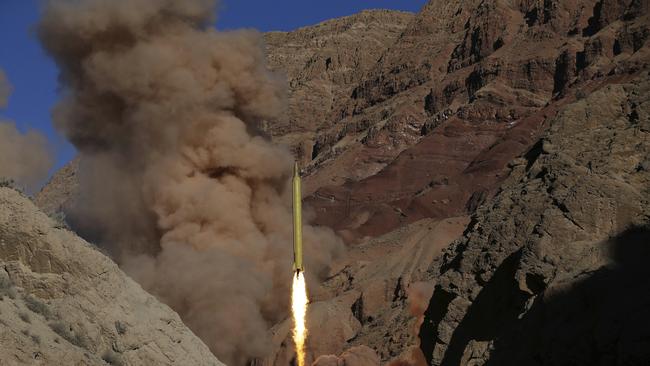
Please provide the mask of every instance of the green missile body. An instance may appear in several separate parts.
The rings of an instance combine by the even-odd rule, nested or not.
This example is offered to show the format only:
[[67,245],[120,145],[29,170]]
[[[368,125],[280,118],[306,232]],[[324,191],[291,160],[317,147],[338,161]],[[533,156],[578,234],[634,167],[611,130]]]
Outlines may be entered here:
[[293,269],[297,272],[304,272],[302,249],[302,216],[301,203],[302,199],[301,194],[301,184],[300,171],[297,162],[295,162],[292,182],[293,192],[293,240],[294,260]]

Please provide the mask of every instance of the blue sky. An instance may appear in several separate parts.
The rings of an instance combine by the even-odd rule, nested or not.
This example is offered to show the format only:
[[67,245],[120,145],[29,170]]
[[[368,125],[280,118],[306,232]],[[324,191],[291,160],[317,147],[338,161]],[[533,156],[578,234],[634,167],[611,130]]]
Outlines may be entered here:
[[[57,154],[55,169],[62,166],[74,156],[75,150],[51,127],[50,110],[57,100],[57,69],[41,49],[33,33],[33,28],[39,17],[39,0],[0,0],[0,66],[5,72],[13,88],[8,107],[0,112],[1,118],[14,120],[20,130],[37,129],[43,132],[49,139]],[[262,31],[279,30],[290,30],[336,17],[353,14],[362,10],[379,8],[403,10],[417,12],[427,0],[274,0],[221,0],[219,7],[216,26],[220,29],[255,28]]]

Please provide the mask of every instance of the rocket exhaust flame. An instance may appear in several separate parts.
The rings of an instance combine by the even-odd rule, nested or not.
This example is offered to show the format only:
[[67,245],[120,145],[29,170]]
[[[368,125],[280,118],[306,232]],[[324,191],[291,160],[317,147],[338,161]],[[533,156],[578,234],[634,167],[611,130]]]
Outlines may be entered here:
[[303,272],[296,270],[295,275],[293,278],[292,295],[292,312],[294,325],[293,332],[293,336],[296,352],[297,366],[304,366],[306,353],[305,346],[307,336],[306,319],[306,313],[308,301],[308,298],[306,290],[305,278]]

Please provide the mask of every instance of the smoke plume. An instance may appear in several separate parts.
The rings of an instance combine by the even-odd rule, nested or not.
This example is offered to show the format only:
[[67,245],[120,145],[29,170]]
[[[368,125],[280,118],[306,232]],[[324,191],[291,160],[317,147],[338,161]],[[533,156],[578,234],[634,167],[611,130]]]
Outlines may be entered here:
[[[59,0],[46,3],[38,31],[41,42],[59,66],[64,97],[53,112],[55,124],[80,151],[80,196],[68,215],[77,229],[108,249],[118,262],[135,279],[178,312],[194,332],[202,338],[222,361],[239,366],[256,357],[263,357],[270,351],[269,326],[287,315],[292,272],[290,191],[288,184],[293,160],[289,153],[261,136],[257,127],[260,122],[280,119],[285,108],[284,83],[266,69],[260,33],[252,31],[218,32],[212,28],[215,0]],[[312,275],[326,275],[331,259],[343,246],[331,231],[307,225],[303,231],[309,247],[306,265]]]
[[[0,179],[10,179],[29,192],[33,192],[47,177],[53,162],[51,158],[51,150],[45,137],[40,133],[34,130],[30,130],[23,134],[18,130],[13,122],[0,119]],[[7,104],[7,100],[11,92],[11,86],[5,76],[4,72],[0,69],[0,108],[4,108]]]

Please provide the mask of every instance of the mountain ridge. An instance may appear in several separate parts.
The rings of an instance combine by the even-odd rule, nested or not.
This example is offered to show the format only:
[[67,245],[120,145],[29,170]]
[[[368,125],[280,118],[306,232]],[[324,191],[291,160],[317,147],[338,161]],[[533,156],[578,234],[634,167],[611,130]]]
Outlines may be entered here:
[[[644,273],[630,256],[643,256],[642,238],[647,238],[649,149],[648,74],[650,66],[648,1],[587,0],[574,2],[548,1],[487,1],[451,2],[432,0],[418,13],[369,12],[289,32],[265,33],[270,68],[288,74],[289,106],[285,120],[264,122],[260,128],[274,141],[288,146],[305,168],[305,205],[316,222],[336,229],[349,244],[349,252],[322,287],[313,293],[309,360],[322,365],[342,358],[316,358],[322,353],[341,355],[351,347],[372,346],[382,363],[421,365],[466,365],[562,363],[583,347],[589,351],[575,361],[584,366],[602,360],[623,363],[643,358],[644,332],[626,333],[623,328],[600,322],[612,335],[598,332],[598,341],[608,345],[608,359],[598,359],[595,344],[570,340],[585,338],[590,329],[562,319],[585,312],[576,318],[587,323],[599,319],[577,306],[564,308],[567,303],[602,300],[597,291],[613,291],[616,279],[630,280],[636,292],[645,290]],[[287,319],[271,328],[276,349],[261,362],[266,365],[288,365],[293,358]],[[58,211],[67,204],[56,197],[74,197],[71,189],[58,196],[46,188],[36,199],[43,206]],[[625,306],[602,302],[616,310],[636,309],[639,323],[646,320],[643,310],[629,300],[633,292],[616,291]],[[74,168],[53,178],[52,186],[67,185]],[[552,334],[565,326],[571,335],[554,343]],[[605,322],[621,321],[598,306]],[[559,320],[546,325],[540,320],[557,315]],[[534,350],[535,341],[544,346],[543,352]]]

